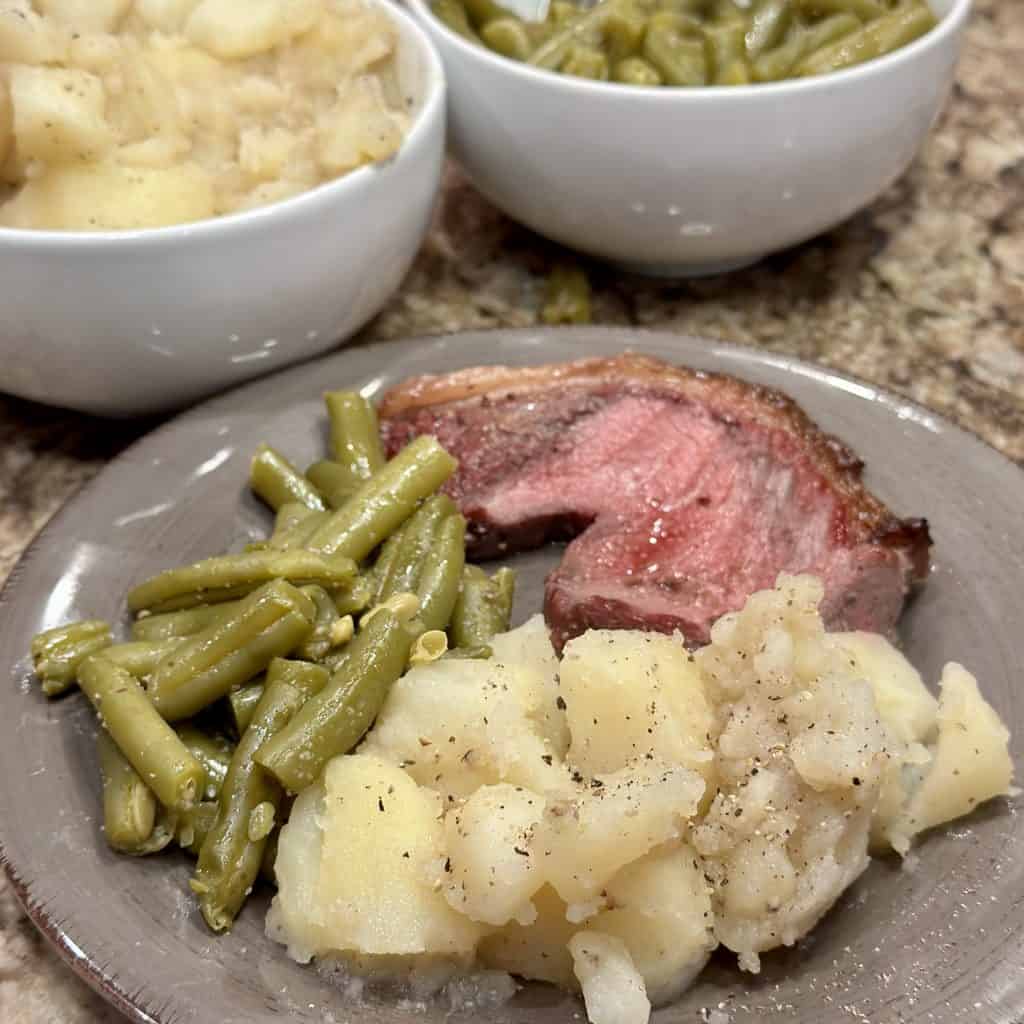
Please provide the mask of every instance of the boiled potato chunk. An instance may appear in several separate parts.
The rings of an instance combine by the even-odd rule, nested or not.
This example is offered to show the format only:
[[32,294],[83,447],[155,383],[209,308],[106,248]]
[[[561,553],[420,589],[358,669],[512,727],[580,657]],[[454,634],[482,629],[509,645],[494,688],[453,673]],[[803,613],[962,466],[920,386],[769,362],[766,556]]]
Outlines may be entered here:
[[535,829],[542,817],[545,802],[544,798],[521,787],[501,784],[479,788],[461,807],[448,812],[445,819],[446,861],[445,895],[451,907],[477,921],[500,926],[514,919],[523,924],[530,924],[537,915],[529,900],[544,882],[540,867],[541,858],[533,842]]
[[588,1018],[591,1024],[647,1024],[650,1015],[651,1005],[645,990],[643,979],[637,970],[626,946],[618,937],[595,931],[586,930],[577,933],[569,943],[576,975],[581,985]]
[[212,185],[206,173],[196,165],[187,163],[167,168],[128,167],[105,163],[78,166],[68,165],[54,168],[41,178],[28,182],[15,197],[2,207],[2,220],[7,226],[81,230],[121,230],[181,223],[211,216],[215,212]]
[[568,773],[558,762],[551,745],[545,741],[520,695],[532,691],[533,682],[523,676],[519,667],[491,661],[447,660],[413,668],[393,686],[363,749],[403,765],[419,783],[438,791],[449,805],[486,784],[509,782],[541,793],[568,784]]
[[831,639],[837,643],[849,662],[853,672],[870,683],[878,711],[890,734],[904,743],[924,740],[934,729],[937,707],[937,701],[924,684],[920,675],[901,652],[882,635],[862,631],[831,634]]
[[401,144],[403,133],[403,125],[387,108],[382,99],[369,84],[358,84],[332,108],[326,111],[318,118],[316,132],[316,156],[322,171],[329,175],[340,175],[366,163],[383,160],[395,153]]
[[[315,953],[346,950],[373,955],[400,955],[418,953],[463,954],[473,950],[481,929],[451,909],[431,879],[442,871],[444,838],[437,795],[422,789],[398,767],[378,758],[361,754],[336,758],[325,768],[323,808],[318,820],[320,830],[315,929],[311,936]],[[280,918],[288,921],[300,896],[287,882],[289,875],[286,867],[284,888],[279,888]],[[291,821],[282,832],[279,846],[286,848],[308,836],[290,834]]]
[[132,0],[35,0],[41,12],[77,32],[90,31],[107,32],[114,31],[132,5]]
[[318,952],[331,948],[329,929],[319,898],[322,842],[325,802],[325,788],[322,780],[299,794],[280,834],[274,870],[278,890],[267,919],[267,932],[272,938],[288,947],[289,955],[300,962],[309,962]]
[[559,757],[564,757],[570,740],[566,716],[559,704],[558,677],[560,662],[550,640],[548,629],[543,616],[538,614],[516,629],[494,637],[491,642],[494,660],[517,669],[518,692],[529,718],[535,723],[541,735]]
[[135,0],[134,10],[145,25],[166,33],[180,31],[186,20],[198,4],[200,0]]
[[703,773],[710,773],[713,757],[706,741],[714,723],[699,671],[677,637],[634,631],[591,630],[567,643],[560,668],[560,686],[572,741],[569,760],[585,774],[618,771],[629,761],[650,753],[668,763],[683,765]]
[[950,663],[945,667],[940,683],[940,697],[937,717],[938,735],[931,766],[910,801],[903,824],[905,831],[912,835],[972,812],[982,802],[1009,792],[1013,777],[1013,765],[1008,751],[1009,732],[997,713],[980,693],[975,678],[958,663]]
[[87,162],[95,159],[112,146],[113,135],[104,115],[106,96],[101,78],[87,72],[69,69],[30,67],[16,64],[9,69],[9,83],[18,156],[22,160],[48,163]]
[[7,2],[0,4],[0,61],[30,65],[59,63],[66,60],[71,33],[39,15],[26,0],[21,2]]
[[13,113],[9,91],[4,81],[0,78],[0,165],[4,164],[12,150],[14,142],[13,131]]
[[636,968],[643,979],[648,997],[655,1006],[672,1000],[688,987],[705,964],[716,943],[710,893],[699,857],[690,845],[682,844],[658,849],[622,869],[607,885],[608,901],[613,909],[602,912],[588,922],[588,928],[617,937],[626,945]]
[[481,962],[490,967],[504,970],[524,978],[549,982],[568,989],[579,988],[567,944],[579,927],[566,919],[567,906],[550,886],[543,886],[532,899],[537,918],[527,926],[514,922],[486,935],[481,942],[478,951]]
[[239,59],[251,57],[271,50],[312,27],[316,20],[318,5],[310,0],[202,0],[189,17],[185,27],[185,33],[191,41],[217,56],[226,59]]
[[705,787],[702,777],[685,768],[645,759],[616,773],[599,776],[565,799],[550,798],[535,843],[544,856],[544,871],[550,883],[569,905],[571,914],[586,913],[587,907],[600,900],[601,890],[622,867],[665,842],[679,836],[687,820],[696,812]]

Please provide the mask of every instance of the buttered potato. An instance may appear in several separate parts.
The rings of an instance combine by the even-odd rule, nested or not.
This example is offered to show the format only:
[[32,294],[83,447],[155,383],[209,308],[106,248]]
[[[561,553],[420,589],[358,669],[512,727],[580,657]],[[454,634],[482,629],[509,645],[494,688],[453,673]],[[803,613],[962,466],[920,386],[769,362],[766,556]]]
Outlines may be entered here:
[[735,953],[743,969],[758,972],[761,954],[805,936],[868,865],[871,851],[907,851],[914,836],[1011,790],[1012,772],[1006,728],[961,665],[946,666],[937,702],[908,661],[881,636],[826,633],[818,611],[823,588],[811,577],[780,577],[776,589],[753,595],[743,609],[716,622],[709,645],[691,656],[678,638],[631,631],[591,631],[569,643],[559,661],[540,617],[493,640],[491,659],[445,659],[413,668],[394,685],[374,727],[355,754],[331,761],[319,786],[302,794],[280,835],[277,894],[267,928],[297,958],[347,956],[362,971],[387,971],[395,956],[412,957],[424,972],[494,969],[579,991],[593,1024],[646,1024],[651,1008],[673,1000],[693,981],[719,943]]
[[93,231],[157,227],[212,217],[284,199],[395,153],[409,123],[396,76],[396,31],[382,7],[367,0],[36,0],[0,0],[0,227]]

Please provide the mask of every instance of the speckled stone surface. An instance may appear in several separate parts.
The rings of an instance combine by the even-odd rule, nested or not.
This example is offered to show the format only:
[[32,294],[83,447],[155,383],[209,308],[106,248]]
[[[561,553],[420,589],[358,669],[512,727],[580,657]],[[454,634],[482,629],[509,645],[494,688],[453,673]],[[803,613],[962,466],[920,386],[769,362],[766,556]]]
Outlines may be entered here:
[[[1024,78],[1019,71],[1024,45],[1024,5],[1015,0],[978,0],[954,96],[935,134],[908,175],[869,209],[828,235],[731,276],[674,285],[625,278],[604,267],[589,266],[596,323],[666,327],[797,355],[854,373],[913,398],[964,425],[1016,460],[1024,462]],[[564,252],[506,220],[482,200],[454,169],[449,169],[434,229],[402,290],[360,338],[376,340],[491,326],[533,325],[537,320],[545,273]],[[107,422],[0,397],[0,582],[35,532],[80,485],[154,423]],[[0,879],[0,1020],[5,1024],[92,1024],[120,1020],[58,961],[21,913],[5,883]]]

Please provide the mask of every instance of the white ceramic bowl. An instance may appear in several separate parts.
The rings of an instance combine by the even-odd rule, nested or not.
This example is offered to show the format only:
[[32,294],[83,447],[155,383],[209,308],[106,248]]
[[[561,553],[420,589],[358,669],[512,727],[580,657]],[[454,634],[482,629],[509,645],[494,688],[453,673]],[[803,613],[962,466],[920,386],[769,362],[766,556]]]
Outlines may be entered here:
[[398,153],[386,163],[361,169],[288,200],[240,214],[167,228],[99,234],[0,229],[0,391],[101,414],[125,415],[168,409],[243,380],[324,351],[351,334],[378,311],[406,274],[426,231],[440,179],[445,137],[445,86],[442,66],[427,37],[404,11],[386,3],[399,31],[398,70],[402,92],[412,100],[413,124]]
[[430,13],[428,0],[407,1],[440,50],[449,82],[449,132],[452,149],[478,189],[507,214],[545,236],[582,251],[645,273],[705,273],[745,264],[831,228],[874,199],[907,168],[941,108],[951,83],[971,0],[930,0],[942,23],[925,36],[881,59],[826,76],[751,86],[681,89],[633,87],[564,76],[506,59],[455,34]]

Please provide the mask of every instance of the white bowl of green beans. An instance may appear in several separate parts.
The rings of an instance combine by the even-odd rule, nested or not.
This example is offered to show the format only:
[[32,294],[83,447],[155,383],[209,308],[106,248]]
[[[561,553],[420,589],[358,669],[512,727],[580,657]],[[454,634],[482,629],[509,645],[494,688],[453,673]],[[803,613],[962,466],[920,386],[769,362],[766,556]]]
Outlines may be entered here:
[[940,111],[951,85],[971,0],[603,0],[588,10],[555,0],[543,25],[524,23],[489,0],[408,0],[408,5],[440,50],[449,83],[449,131],[453,151],[477,187],[508,215],[556,242],[643,273],[683,275],[715,272],[743,265],[826,231],[868,204],[907,169]]

